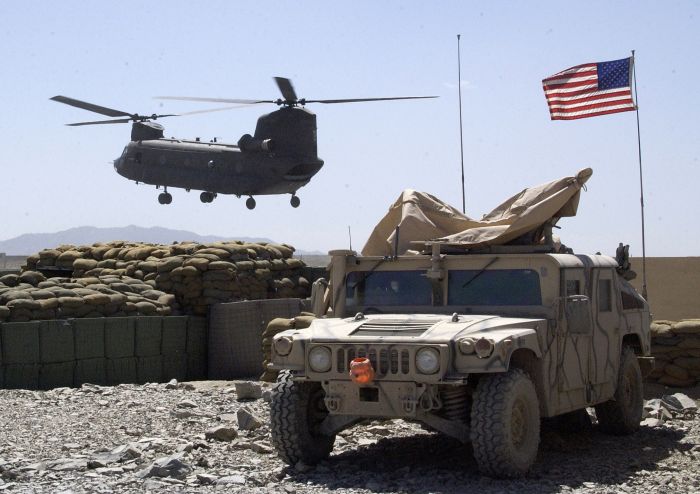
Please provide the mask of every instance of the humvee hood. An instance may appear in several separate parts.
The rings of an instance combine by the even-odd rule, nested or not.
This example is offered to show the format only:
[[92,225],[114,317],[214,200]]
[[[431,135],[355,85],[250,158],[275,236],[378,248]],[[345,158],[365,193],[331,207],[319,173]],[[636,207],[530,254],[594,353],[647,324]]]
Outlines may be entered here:
[[459,315],[454,321],[452,316],[441,314],[393,315],[369,315],[362,319],[349,318],[341,319],[316,319],[308,329],[299,331],[302,333],[306,332],[314,342],[336,342],[340,341],[369,342],[386,341],[407,342],[414,341],[439,343],[453,341],[456,337],[471,336],[486,336],[495,340],[531,332],[535,329],[538,323],[546,323],[541,319],[512,318],[489,315]]

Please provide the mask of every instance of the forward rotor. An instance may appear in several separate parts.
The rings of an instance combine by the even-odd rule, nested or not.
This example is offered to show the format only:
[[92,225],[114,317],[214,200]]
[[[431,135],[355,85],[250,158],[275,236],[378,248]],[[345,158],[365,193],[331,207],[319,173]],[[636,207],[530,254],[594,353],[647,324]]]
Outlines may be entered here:
[[308,103],[313,103],[332,104],[362,102],[417,99],[425,99],[436,98],[439,96],[408,96],[368,98],[334,99],[307,99],[303,98],[299,99],[290,79],[281,77],[273,77],[283,97],[273,100],[257,99],[259,100],[247,99],[213,98],[201,97],[173,96],[158,96],[157,99],[188,101],[225,103],[247,105],[266,103],[272,103],[281,106],[289,107],[304,106]]
[[137,113],[130,113],[64,96],[58,95],[51,98],[51,100],[93,112],[111,117],[126,117],[108,120],[89,121],[65,124],[69,126],[99,125],[106,124],[116,124],[134,122],[145,122],[167,117],[178,116],[228,110],[235,107],[228,107],[202,110],[177,114],[161,114],[141,115]]

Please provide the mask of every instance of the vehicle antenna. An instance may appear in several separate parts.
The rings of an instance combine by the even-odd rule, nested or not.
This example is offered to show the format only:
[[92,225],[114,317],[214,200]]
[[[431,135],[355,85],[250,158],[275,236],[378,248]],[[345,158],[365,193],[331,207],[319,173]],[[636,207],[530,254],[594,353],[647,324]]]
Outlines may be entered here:
[[465,185],[464,168],[463,145],[463,137],[462,114],[461,78],[461,68],[460,45],[460,33],[457,36],[458,60],[458,87],[459,101],[460,145],[461,167],[462,198],[463,213],[466,214]]
[[352,250],[352,243],[351,228],[349,224],[348,226],[349,244],[349,250],[353,251]]

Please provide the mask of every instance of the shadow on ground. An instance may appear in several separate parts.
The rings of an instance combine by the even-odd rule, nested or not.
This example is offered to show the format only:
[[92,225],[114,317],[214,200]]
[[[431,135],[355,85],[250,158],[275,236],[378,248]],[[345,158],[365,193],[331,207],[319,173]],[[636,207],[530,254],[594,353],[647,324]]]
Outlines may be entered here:
[[469,446],[438,434],[420,434],[408,437],[384,438],[369,446],[359,446],[333,456],[308,473],[292,473],[294,480],[332,490],[342,488],[365,488],[374,492],[428,492],[451,493],[475,492],[484,493],[529,491],[548,493],[559,492],[564,488],[591,487],[590,483],[612,487],[625,482],[642,471],[657,469],[658,463],[675,452],[688,450],[692,445],[680,443],[685,433],[666,427],[654,428],[644,427],[637,433],[631,436],[618,437],[605,435],[593,427],[578,433],[565,433],[555,426],[544,424],[538,459],[531,473],[523,479],[507,480],[491,479],[480,474]]

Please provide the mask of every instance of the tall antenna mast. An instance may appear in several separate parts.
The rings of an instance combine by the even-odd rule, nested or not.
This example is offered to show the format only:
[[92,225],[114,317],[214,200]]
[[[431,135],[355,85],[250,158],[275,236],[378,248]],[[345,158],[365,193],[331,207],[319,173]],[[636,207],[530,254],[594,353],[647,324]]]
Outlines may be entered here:
[[463,145],[462,109],[461,82],[461,70],[460,35],[459,33],[457,36],[458,60],[458,82],[459,104],[460,141],[461,169],[462,197],[463,213],[466,213],[465,186],[464,168]]

